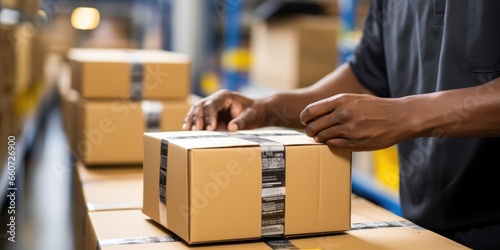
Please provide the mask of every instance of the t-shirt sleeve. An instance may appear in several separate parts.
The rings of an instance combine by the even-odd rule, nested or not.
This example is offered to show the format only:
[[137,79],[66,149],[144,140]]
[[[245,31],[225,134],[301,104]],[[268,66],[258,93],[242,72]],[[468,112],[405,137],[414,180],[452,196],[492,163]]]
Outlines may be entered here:
[[382,4],[383,0],[372,0],[365,22],[361,40],[348,60],[348,62],[354,73],[363,86],[375,93],[377,96],[386,97],[390,96],[388,85],[383,42],[383,15]]

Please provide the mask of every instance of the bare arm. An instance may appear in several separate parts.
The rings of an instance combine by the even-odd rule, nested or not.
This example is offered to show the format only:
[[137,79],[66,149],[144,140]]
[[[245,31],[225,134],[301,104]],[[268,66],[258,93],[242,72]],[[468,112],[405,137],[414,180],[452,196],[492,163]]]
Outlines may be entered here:
[[322,141],[333,147],[348,149],[355,151],[368,150],[375,150],[385,148],[404,140],[419,137],[491,137],[500,136],[500,78],[479,86],[397,98],[381,98],[369,95],[344,94],[333,96],[309,105],[304,110],[301,115],[301,122],[306,125],[306,133],[318,141]]
[[439,92],[417,96],[410,96],[402,99],[410,112],[415,114],[409,121],[414,129],[411,131],[412,137],[427,136],[468,137],[496,137],[500,136],[500,77],[483,85],[460,89]]
[[371,92],[362,85],[357,79],[348,64],[343,64],[334,71],[324,77],[316,83],[306,88],[296,89],[277,93],[265,98],[258,100],[263,103],[266,111],[266,117],[264,126],[280,126],[296,128],[304,128],[304,126],[300,121],[299,116],[306,106],[317,101],[342,93],[372,94]]

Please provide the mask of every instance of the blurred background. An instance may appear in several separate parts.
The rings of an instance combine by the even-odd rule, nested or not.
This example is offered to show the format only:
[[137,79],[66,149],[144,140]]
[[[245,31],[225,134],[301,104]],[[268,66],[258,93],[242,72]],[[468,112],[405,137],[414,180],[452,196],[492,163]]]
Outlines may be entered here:
[[[299,88],[312,84],[347,60],[360,38],[364,19],[368,12],[369,0],[130,0],[0,0],[0,161],[0,200],[2,204],[0,231],[0,245],[12,249],[73,249],[71,184],[72,158],[63,129],[60,102],[61,85],[68,76],[64,73],[68,65],[67,52],[73,48],[94,48],[164,50],[185,53],[192,59],[190,90],[192,95],[202,97],[224,88],[254,97],[285,89]],[[384,151],[353,153],[353,191],[371,199],[394,212],[400,214],[397,195],[398,181],[396,147]],[[8,136],[15,136],[16,154],[15,184],[17,188],[16,205],[16,244],[9,244],[7,230],[9,201],[6,197],[8,184],[7,141]]]

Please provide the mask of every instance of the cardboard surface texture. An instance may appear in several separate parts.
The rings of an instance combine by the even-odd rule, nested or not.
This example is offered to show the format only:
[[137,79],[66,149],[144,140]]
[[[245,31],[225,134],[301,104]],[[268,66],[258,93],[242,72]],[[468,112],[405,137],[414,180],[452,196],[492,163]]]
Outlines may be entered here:
[[157,100],[174,99],[185,99],[190,92],[190,71],[191,64],[190,57],[186,54],[160,50],[107,49],[87,48],[73,48],[68,51],[68,57],[71,63],[72,75],[72,86],[80,93],[83,98],[94,99],[111,99],[116,98]]
[[73,103],[76,107],[72,109],[76,117],[74,125],[74,138],[72,139],[71,148],[76,157],[86,164],[95,166],[113,164],[141,164],[143,160],[142,153],[142,133],[149,131],[173,131],[182,130],[182,124],[185,116],[191,105],[187,100],[179,101],[144,101],[136,102],[125,100],[103,101],[93,101],[81,99]]
[[143,182],[141,178],[125,178],[121,179],[116,179],[83,183],[83,194],[84,204],[88,212],[93,212],[113,210],[121,210],[142,209]]
[[338,65],[337,41],[339,34],[339,22],[336,17],[328,16],[316,16],[300,15],[284,19],[264,21],[258,20],[253,21],[251,27],[251,46],[252,64],[250,70],[250,79],[255,84],[275,89],[291,89],[309,86],[333,71]]
[[[204,131],[144,133],[144,195],[143,212],[151,218],[166,227],[191,244],[198,243],[253,239],[276,232],[285,236],[292,236],[343,231],[350,229],[350,211],[351,177],[350,152],[339,150],[332,150],[326,145],[315,142],[304,134],[290,130],[248,130],[233,134]],[[168,153],[165,176],[162,176],[166,185],[160,188],[160,160],[163,153]],[[283,183],[284,187],[263,188],[263,178],[271,178],[273,185]],[[284,173],[273,172],[281,166],[276,162],[285,162]],[[168,139],[168,149],[160,152],[164,138]],[[165,192],[166,204],[160,201],[160,192]],[[276,216],[268,221],[268,214]],[[264,161],[266,170],[262,170]],[[268,176],[272,172],[276,176]],[[266,147],[271,144],[271,150]]]
[[143,178],[143,172],[142,165],[117,165],[102,167],[95,168],[86,165],[80,161],[76,161],[76,169],[80,184],[83,184],[89,182],[93,182],[109,180],[132,179]]

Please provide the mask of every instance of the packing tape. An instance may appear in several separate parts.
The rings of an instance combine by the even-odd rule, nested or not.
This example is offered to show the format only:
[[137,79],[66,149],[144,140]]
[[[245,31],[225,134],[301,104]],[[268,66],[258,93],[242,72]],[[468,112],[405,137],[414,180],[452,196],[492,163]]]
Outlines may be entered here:
[[144,206],[142,202],[136,202],[116,203],[112,204],[108,203],[89,203],[91,202],[87,203],[87,210],[90,212],[99,211],[120,210],[125,210],[140,209]]
[[167,183],[167,172],[168,150],[168,145],[169,141],[167,139],[163,139],[162,138],[161,143],[160,175],[159,180],[159,208],[160,224],[161,224],[168,228],[167,218],[166,197],[167,189],[166,191]]
[[145,122],[145,131],[150,132],[156,132],[161,131],[162,123],[161,125],[161,120],[164,107],[163,108],[163,103],[159,101],[150,101],[145,100],[141,101],[141,107]]
[[149,244],[159,243],[172,242],[178,241],[178,238],[175,236],[157,236],[153,237],[143,237],[125,238],[107,239],[99,240],[97,249],[100,249],[101,246],[128,245],[132,245]]
[[261,236],[264,237],[280,237],[284,236],[285,226],[285,200],[286,188],[285,181],[286,173],[285,150],[285,145],[275,141],[259,137],[257,135],[249,134],[234,134],[235,137],[245,140],[251,141],[259,144],[261,149],[262,169],[262,187]]
[[293,244],[293,243],[286,239],[277,239],[275,240],[269,240],[265,242],[271,249],[276,250],[298,250],[301,248],[299,248]]
[[144,65],[138,62],[134,62],[130,64],[131,73],[130,78],[130,98],[135,101],[138,100],[142,100],[143,98],[143,79]]
[[386,221],[384,222],[377,222],[357,223],[353,223],[351,226],[351,231],[357,230],[368,229],[388,228],[397,227],[410,227],[417,230],[425,230],[425,229],[409,221]]

